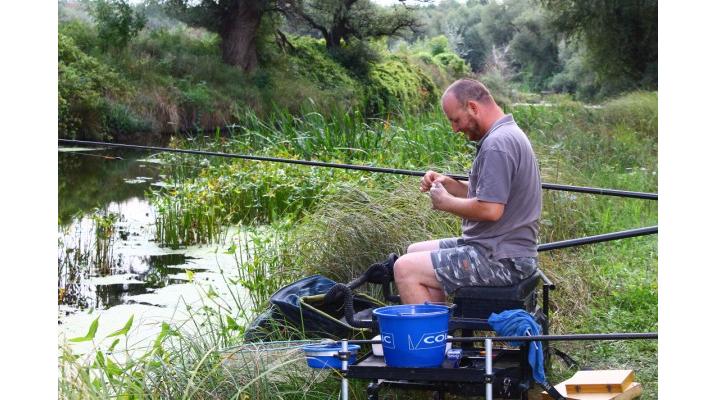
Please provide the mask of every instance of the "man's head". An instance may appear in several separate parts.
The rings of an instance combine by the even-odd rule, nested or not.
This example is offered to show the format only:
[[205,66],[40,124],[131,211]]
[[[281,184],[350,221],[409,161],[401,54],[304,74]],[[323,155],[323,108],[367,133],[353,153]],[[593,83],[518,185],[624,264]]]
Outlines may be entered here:
[[447,88],[441,99],[443,109],[455,132],[463,132],[469,140],[479,140],[492,125],[496,121],[504,115],[502,111],[495,102],[487,88],[480,82],[470,79],[461,79],[456,81]]

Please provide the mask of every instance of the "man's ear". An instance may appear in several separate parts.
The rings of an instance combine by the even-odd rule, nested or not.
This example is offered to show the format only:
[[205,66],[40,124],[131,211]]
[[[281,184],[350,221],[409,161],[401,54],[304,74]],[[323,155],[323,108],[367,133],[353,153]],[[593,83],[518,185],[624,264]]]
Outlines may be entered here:
[[467,109],[469,113],[476,117],[479,116],[480,110],[480,104],[477,102],[473,100],[468,100],[467,103]]

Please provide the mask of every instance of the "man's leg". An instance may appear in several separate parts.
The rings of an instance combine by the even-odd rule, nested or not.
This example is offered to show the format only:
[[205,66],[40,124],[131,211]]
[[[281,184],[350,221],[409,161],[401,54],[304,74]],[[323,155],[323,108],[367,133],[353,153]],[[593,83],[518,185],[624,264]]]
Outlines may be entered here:
[[437,239],[435,240],[430,240],[411,244],[407,249],[407,253],[411,253],[415,252],[436,250],[440,248],[440,241],[444,239]]
[[398,289],[403,304],[420,304],[426,301],[435,302],[445,302],[445,295],[441,284],[437,279],[432,263],[430,251],[414,251],[406,254],[399,258],[395,263],[394,267],[395,283]]

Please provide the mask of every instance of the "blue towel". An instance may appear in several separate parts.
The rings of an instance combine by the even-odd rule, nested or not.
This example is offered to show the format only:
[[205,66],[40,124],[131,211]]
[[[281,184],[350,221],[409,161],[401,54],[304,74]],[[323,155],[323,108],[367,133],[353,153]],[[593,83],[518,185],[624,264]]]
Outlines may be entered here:
[[[492,313],[488,321],[492,328],[501,336],[517,336],[540,335],[540,327],[535,321],[532,316],[522,309],[506,310],[499,314]],[[541,384],[546,382],[544,367],[542,342],[532,341],[529,344],[529,351],[528,360],[533,372],[533,376],[536,381]],[[513,346],[519,346],[522,342],[508,342]]]

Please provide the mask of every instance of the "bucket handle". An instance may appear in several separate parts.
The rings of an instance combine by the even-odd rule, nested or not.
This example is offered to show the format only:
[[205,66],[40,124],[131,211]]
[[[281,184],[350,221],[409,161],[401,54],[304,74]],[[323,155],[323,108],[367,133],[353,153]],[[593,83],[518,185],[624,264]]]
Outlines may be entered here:
[[457,303],[453,303],[449,305],[447,303],[443,302],[434,302],[426,301],[422,304],[427,305],[441,305],[446,306],[448,307],[448,311],[451,311],[457,307]]
[[[449,312],[456,308],[457,304],[454,303],[449,305],[443,302],[434,302],[426,301],[422,304],[425,305],[442,305],[447,307]],[[411,313],[400,313],[397,315],[402,316],[410,316],[415,315],[417,314]]]

